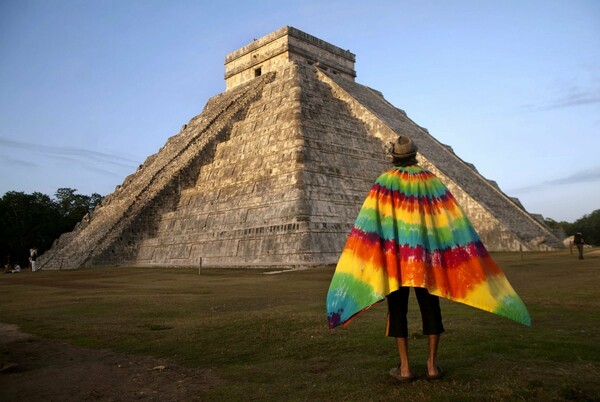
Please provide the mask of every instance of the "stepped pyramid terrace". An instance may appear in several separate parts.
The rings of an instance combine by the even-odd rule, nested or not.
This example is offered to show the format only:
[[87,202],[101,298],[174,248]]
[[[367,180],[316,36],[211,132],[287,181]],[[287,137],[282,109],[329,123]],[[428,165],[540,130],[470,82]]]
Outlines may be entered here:
[[283,27],[225,56],[225,92],[212,97],[198,116],[194,117],[156,153],[152,155],[69,233],[64,234],[39,260],[43,269],[70,269],[89,266],[277,267],[285,268],[317,266],[336,262],[364,199],[377,176],[391,166],[386,146],[400,134],[410,136],[418,147],[420,164],[433,172],[448,186],[467,214],[489,250],[546,250],[563,247],[562,243],[543,223],[527,212],[517,200],[503,193],[499,187],[479,174],[474,166],[460,159],[452,150],[410,119],[404,111],[389,103],[381,92],[355,82],[355,54],[291,27]]

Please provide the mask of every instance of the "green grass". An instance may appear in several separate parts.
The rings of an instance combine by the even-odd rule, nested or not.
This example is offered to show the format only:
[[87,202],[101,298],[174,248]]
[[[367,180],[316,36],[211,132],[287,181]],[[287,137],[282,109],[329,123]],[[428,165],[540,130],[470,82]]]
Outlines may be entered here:
[[[446,331],[440,344],[440,363],[446,374],[444,381],[432,383],[422,380],[399,386],[386,372],[398,362],[394,341],[383,335],[387,310],[384,302],[360,315],[347,328],[328,330],[324,313],[324,299],[334,269],[324,268],[271,275],[255,270],[203,270],[200,276],[196,270],[123,268],[26,273],[0,276],[0,321],[19,325],[23,331],[44,337],[65,340],[75,345],[170,358],[182,365],[210,369],[222,379],[200,396],[212,400],[313,400],[382,401],[405,399],[414,401],[549,400],[600,400],[600,394],[600,254],[588,253],[586,260],[579,261],[567,251],[548,253],[527,253],[522,262],[518,253],[498,253],[493,255],[531,312],[533,324],[530,329],[506,319],[442,299],[442,309]],[[416,301],[411,293],[410,308],[411,356],[415,373],[425,372],[426,339],[420,334],[420,320]]]

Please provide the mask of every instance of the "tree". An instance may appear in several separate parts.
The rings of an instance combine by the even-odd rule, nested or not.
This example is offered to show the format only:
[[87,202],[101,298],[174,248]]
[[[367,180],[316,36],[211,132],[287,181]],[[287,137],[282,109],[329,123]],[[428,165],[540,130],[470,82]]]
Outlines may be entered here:
[[96,205],[100,202],[102,198],[99,194],[95,193],[91,196],[76,194],[77,189],[65,188],[60,188],[55,192],[56,205],[60,214],[63,218],[62,227],[62,233],[72,230],[77,223],[88,213],[92,211]]
[[544,218],[545,222],[548,227],[554,230],[560,230],[564,231],[565,234],[569,234],[572,230],[572,228],[573,224],[568,222],[564,221],[557,222],[551,218]]
[[75,189],[61,188],[56,191],[55,199],[51,199],[48,195],[37,192],[26,194],[22,192],[7,192],[0,200],[0,255],[4,263],[9,254],[11,263],[19,263],[25,266],[29,255],[29,248],[37,247],[39,255],[49,249],[54,241],[63,233],[72,230],[77,223],[101,201],[102,197],[96,193],[89,196],[77,194]]
[[44,250],[50,247],[56,236],[56,227],[60,225],[61,218],[52,200],[48,196],[41,193],[26,194],[22,192],[7,192],[0,200],[0,236],[3,258],[9,255],[12,263],[18,262],[23,265],[27,261],[29,248],[34,247]]
[[573,223],[571,230],[568,234],[572,235],[578,232],[582,233],[584,239],[588,244],[598,246],[600,245],[600,209],[594,211],[590,214],[584,216]]

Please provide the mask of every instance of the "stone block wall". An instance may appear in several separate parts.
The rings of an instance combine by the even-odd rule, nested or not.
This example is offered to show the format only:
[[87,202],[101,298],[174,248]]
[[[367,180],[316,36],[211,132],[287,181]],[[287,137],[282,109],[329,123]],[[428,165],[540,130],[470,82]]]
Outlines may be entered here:
[[424,129],[420,127],[407,117],[405,112],[396,108],[384,99],[380,93],[359,84],[321,71],[320,78],[332,86],[334,93],[350,105],[354,114],[368,126],[371,133],[385,142],[393,141],[395,135],[402,134],[411,137],[418,146],[421,159],[427,167],[440,176],[463,208],[489,250],[540,250],[560,248],[562,243],[548,228],[541,224],[519,205],[501,191],[498,186],[484,178],[473,167],[456,156],[451,148],[440,143]]
[[302,203],[301,178],[300,168],[295,164],[301,149],[302,140],[299,128],[299,88],[291,63],[277,72],[278,78],[263,88],[258,100],[249,105],[244,117],[233,124],[226,138],[217,144],[214,156],[199,167],[194,176],[193,185],[182,191],[176,210],[161,216],[156,234],[142,243],[136,265],[189,265],[219,266],[294,265],[302,262],[302,235],[304,224],[296,219]]
[[385,152],[380,140],[370,135],[363,121],[354,116],[347,104],[333,95],[330,86],[318,79],[317,70],[306,62],[298,64],[303,82],[302,115],[302,128],[304,140],[303,159],[304,189],[307,204],[310,208],[310,248],[318,260],[329,263],[336,262],[367,193],[380,173],[390,167],[385,158]]
[[353,79],[356,75],[354,68],[355,58],[354,54],[292,27],[286,26],[253,42],[226,56],[225,67],[226,90],[229,90],[252,79],[261,74],[277,70],[283,65],[291,61],[317,63],[346,78]]
[[332,95],[330,87],[317,79],[315,67],[308,64],[289,63],[277,71],[277,79],[264,87],[260,98],[250,106],[244,118],[235,123],[226,139],[219,143],[212,159],[199,167],[193,186],[184,190],[174,211],[162,214],[156,234],[142,242],[135,264],[142,265],[223,266],[301,266],[334,263],[337,259],[366,194],[381,170],[387,167],[381,142],[369,135],[363,123],[354,117],[346,105]]

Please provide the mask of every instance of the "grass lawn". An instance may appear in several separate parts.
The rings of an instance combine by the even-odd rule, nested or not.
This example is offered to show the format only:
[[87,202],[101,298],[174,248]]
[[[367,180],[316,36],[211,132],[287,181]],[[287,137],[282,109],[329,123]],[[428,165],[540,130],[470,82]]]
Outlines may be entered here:
[[[211,369],[221,380],[199,397],[209,400],[389,401],[394,400],[426,401],[537,400],[600,400],[600,253],[591,251],[582,262],[567,251],[546,253],[526,253],[522,262],[518,253],[497,253],[493,255],[529,309],[534,324],[529,328],[500,317],[442,299],[442,310],[446,332],[441,339],[439,360],[446,376],[439,382],[416,381],[410,384],[397,384],[386,372],[399,362],[394,340],[383,335],[387,310],[384,302],[360,315],[346,328],[328,330],[325,317],[324,302],[333,267],[268,275],[258,270],[203,270],[200,275],[193,269],[115,268],[30,272],[0,276],[0,322],[16,324],[25,332],[90,348],[108,348],[121,352],[169,358],[184,366]],[[426,339],[421,334],[417,303],[412,292],[410,306],[411,358],[415,374],[425,373]]]

